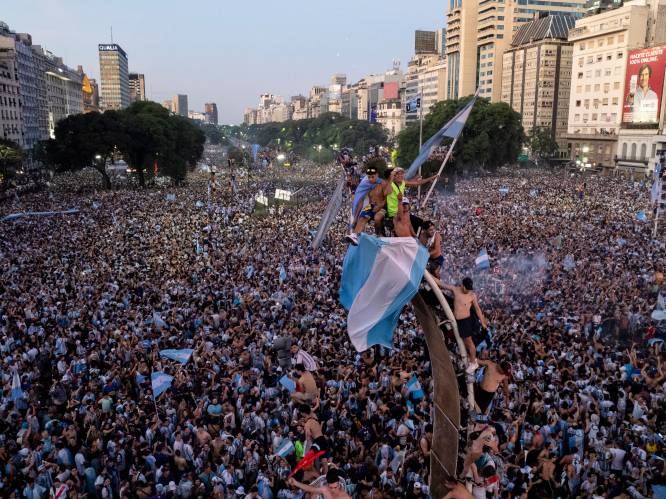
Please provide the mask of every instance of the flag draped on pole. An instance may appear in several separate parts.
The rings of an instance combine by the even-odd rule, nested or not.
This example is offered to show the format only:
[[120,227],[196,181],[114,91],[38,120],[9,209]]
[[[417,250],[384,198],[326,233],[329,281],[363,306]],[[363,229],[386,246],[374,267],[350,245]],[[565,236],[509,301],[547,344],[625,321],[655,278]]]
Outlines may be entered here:
[[14,368],[12,375],[12,382],[11,386],[10,399],[15,403],[22,399],[26,398],[23,390],[22,389],[20,377],[17,370]]
[[378,238],[364,234],[360,234],[358,246],[350,246],[344,259],[340,293],[340,302],[348,311],[347,326],[350,339],[357,351],[363,351],[376,344],[392,348],[393,340],[393,332],[402,309],[416,293],[424,273],[429,254],[426,248],[415,239],[402,237],[388,238]]
[[193,352],[193,349],[167,349],[159,351],[159,356],[170,359],[178,362],[182,364],[186,364],[189,360]]
[[323,241],[330,226],[335,219],[342,205],[343,199],[343,194],[345,183],[345,178],[341,177],[329,202],[326,209],[322,215],[319,227],[313,240],[312,245],[312,249],[318,249]]
[[476,93],[460,112],[459,112],[426,142],[422,146],[418,155],[412,163],[405,175],[405,179],[410,179],[417,175],[419,169],[422,164],[427,161],[430,156],[446,137],[456,139],[461,132],[468,118],[477,99]]
[[153,394],[153,398],[156,399],[170,387],[174,377],[162,372],[153,372],[151,375],[151,382]]
[[479,253],[475,260],[476,270],[490,269],[490,261],[489,256],[485,248],[482,248]]
[[425,397],[425,394],[415,374],[413,374],[411,378],[406,385],[407,390],[407,394],[412,396],[411,397],[416,400],[419,400]]

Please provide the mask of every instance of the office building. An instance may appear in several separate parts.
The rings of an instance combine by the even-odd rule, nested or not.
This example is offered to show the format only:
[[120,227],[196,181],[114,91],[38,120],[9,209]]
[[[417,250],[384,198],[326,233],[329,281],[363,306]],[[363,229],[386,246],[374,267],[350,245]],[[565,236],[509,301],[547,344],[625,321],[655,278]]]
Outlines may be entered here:
[[21,103],[21,97],[19,83],[17,57],[14,47],[6,47],[0,46],[0,138],[13,141],[22,147],[24,146],[23,117]]
[[496,102],[500,100],[503,53],[509,46],[515,32],[524,24],[544,15],[566,14],[579,18],[584,14],[585,0],[506,0],[506,2],[483,0],[450,0],[446,32],[447,82],[447,97],[453,99],[474,94],[478,86],[480,95]]
[[128,60],[126,52],[117,44],[99,44],[98,48],[99,52],[100,70],[101,98],[101,106],[104,110],[115,109],[125,109],[130,103]]
[[433,105],[442,100],[446,100],[447,69],[446,60],[437,53],[432,54],[417,54],[409,61],[405,75],[405,86],[404,103],[412,102],[420,98],[420,109],[413,106],[405,110],[404,118],[407,126],[420,119],[421,113],[425,116],[429,113]]
[[129,87],[130,103],[140,101],[146,101],[145,82],[145,78],[143,74],[133,73],[129,73]]
[[206,122],[214,125],[218,125],[218,111],[216,103],[205,103],[204,108],[204,112],[206,116]]
[[560,139],[559,143],[560,153],[566,157],[567,149],[566,136],[570,96],[571,74],[573,47],[568,40],[569,30],[575,26],[575,20],[572,16],[553,15],[523,25],[516,32],[509,48],[503,55],[502,87],[501,100],[507,103],[516,111],[521,114],[523,127],[528,136],[540,128],[550,130],[553,139]]
[[[577,20],[575,27],[569,31],[569,41],[573,43],[573,63],[567,139],[567,145],[571,159],[586,165],[609,168],[614,167],[617,159],[618,137],[623,118],[623,106],[625,99],[625,79],[629,50],[657,45],[666,41],[666,21],[663,17],[666,5],[665,0],[634,0],[621,7]],[[631,140],[626,142],[629,156],[631,156]],[[624,158],[621,145],[619,157]]]
[[188,95],[178,94],[172,100],[172,112],[181,116],[188,117]]
[[296,96],[292,96],[291,100],[292,112],[292,119],[295,120],[308,119],[308,101],[306,97],[302,95],[298,95]]
[[434,54],[438,53],[437,46],[437,41],[438,37],[436,31],[431,31],[415,30],[415,40],[414,51],[416,55],[423,54]]
[[15,33],[4,23],[0,22],[0,50],[4,51],[5,57],[11,51],[15,57],[15,65],[18,75],[18,83],[21,97],[22,129],[22,145],[28,152],[28,157],[35,144],[48,138],[48,127],[45,78],[44,71],[45,62],[37,52],[33,51],[32,39],[31,35],[24,33]]
[[77,72],[82,78],[82,92],[84,109],[83,113],[94,112],[99,112],[99,90],[95,79],[90,79],[83,70],[82,66],[77,66]]
[[206,118],[205,113],[191,110],[189,111],[188,112],[188,118],[192,120],[199,121],[200,123],[204,123],[206,122]]

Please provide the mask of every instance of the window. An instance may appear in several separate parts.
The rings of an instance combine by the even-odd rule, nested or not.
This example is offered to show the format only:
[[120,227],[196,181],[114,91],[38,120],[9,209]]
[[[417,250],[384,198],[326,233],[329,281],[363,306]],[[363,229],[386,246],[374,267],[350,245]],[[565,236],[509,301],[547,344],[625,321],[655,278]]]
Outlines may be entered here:
[[617,90],[620,88],[620,82],[616,81],[617,82],[614,82],[613,87],[616,91]]
[[602,101],[602,105],[607,106],[608,104],[608,98],[604,98]]
[[617,53],[617,59],[619,59],[623,58],[623,52],[621,51]]
[[598,42],[598,47],[602,47],[604,45],[604,41],[603,39],[599,39]]
[[631,148],[631,154],[630,159],[636,159],[637,145],[636,143],[632,143]]
[[640,153],[640,159],[644,160],[648,158],[646,156],[647,154],[647,146],[644,142],[641,146]]
[[619,34],[618,37],[618,43],[623,43],[624,41],[624,34]]
[[595,69],[595,77],[600,77],[601,75],[601,69],[597,69],[596,71]]
[[612,100],[612,105],[618,105],[619,103],[619,98],[617,97],[613,97]]
[[576,122],[580,120],[580,114],[575,114],[574,117],[574,121],[576,121]]
[[600,91],[600,84],[595,84],[594,87],[594,91],[596,92]]
[[612,54],[609,53],[608,55],[607,53],[606,60],[612,60]]
[[604,83],[604,93],[608,93],[610,90],[610,83]]
[[586,46],[585,42],[582,42],[580,45],[580,50],[585,50]]
[[578,75],[578,79],[582,79],[583,77],[583,72],[579,72]]
[[610,45],[614,43],[614,38],[613,36],[609,36],[607,40],[608,45]]
[[575,106],[578,107],[582,106],[581,105],[581,100],[576,100],[575,102]]

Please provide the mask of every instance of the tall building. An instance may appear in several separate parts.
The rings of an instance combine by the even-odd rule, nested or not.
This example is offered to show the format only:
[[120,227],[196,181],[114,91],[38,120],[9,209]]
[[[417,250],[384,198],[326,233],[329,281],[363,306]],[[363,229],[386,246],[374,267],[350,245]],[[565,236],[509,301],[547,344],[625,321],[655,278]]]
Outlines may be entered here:
[[408,125],[418,120],[422,112],[425,117],[435,103],[446,99],[447,69],[446,60],[437,53],[419,54],[412,57],[408,64],[405,76],[405,92],[404,99],[405,103],[420,97],[421,108],[412,107],[404,113],[405,123]]
[[94,112],[99,112],[99,90],[95,79],[90,79],[83,70],[82,66],[78,65],[77,72],[82,78],[82,92],[84,109],[83,113]]
[[7,48],[0,46],[0,138],[13,141],[22,147],[24,146],[23,117],[21,106],[21,97],[19,83],[17,59],[15,50],[13,46]]
[[575,26],[575,20],[572,16],[553,15],[525,24],[516,31],[510,47],[503,55],[502,86],[501,100],[507,103],[522,116],[523,128],[528,135],[541,128],[550,129],[553,139],[560,139],[559,143],[560,153],[566,155],[566,141],[563,136],[566,135],[569,106],[573,47],[568,40],[569,30]]
[[205,103],[204,108],[204,112],[206,116],[206,122],[214,125],[218,125],[218,111],[216,103]]
[[146,101],[145,84],[145,79],[144,74],[133,73],[129,73],[128,80],[129,78],[129,93],[130,103],[140,101]]
[[205,113],[190,110],[189,112],[188,110],[188,118],[192,120],[198,121],[202,123],[205,123],[206,119]]
[[46,103],[45,63],[40,54],[33,50],[31,35],[24,33],[15,33],[4,23],[0,22],[0,50],[7,51],[13,49],[18,76],[18,83],[20,90],[21,100],[22,124],[23,128],[22,132],[23,146],[29,152],[37,142],[48,139],[47,101]]
[[501,96],[501,77],[504,51],[508,48],[515,31],[524,24],[544,15],[565,14],[580,18],[584,12],[585,0],[464,0],[449,0],[446,39],[447,71],[447,97],[453,99],[476,93],[477,86],[480,90],[480,96],[488,98],[495,102],[499,101]]
[[415,30],[415,41],[414,50],[415,54],[434,54],[438,53],[437,46],[437,40],[438,36],[436,31],[431,31]]
[[657,45],[666,41],[666,0],[634,0],[621,7],[577,20],[575,27],[569,31],[569,41],[573,43],[573,63],[567,139],[571,159],[593,166],[614,167],[618,143],[618,137],[623,117],[623,106],[625,99],[625,78],[628,59],[628,53],[631,49]]
[[172,99],[172,112],[181,116],[188,117],[188,95],[178,94]]
[[101,105],[104,110],[111,109],[124,109],[129,105],[130,101],[128,64],[127,53],[117,44],[99,44],[98,48],[99,52],[101,87]]

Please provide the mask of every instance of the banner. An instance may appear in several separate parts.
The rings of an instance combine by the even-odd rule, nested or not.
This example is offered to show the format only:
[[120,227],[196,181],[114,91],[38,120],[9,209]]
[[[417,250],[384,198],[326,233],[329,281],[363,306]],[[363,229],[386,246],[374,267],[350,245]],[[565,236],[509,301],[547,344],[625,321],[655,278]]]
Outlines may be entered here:
[[323,215],[322,215],[320,223],[312,244],[312,248],[315,249],[319,248],[324,239],[329,228],[335,219],[342,205],[343,199],[343,193],[346,181],[344,176],[340,178],[340,179]]
[[624,104],[622,122],[627,125],[653,123],[657,126],[659,119],[666,64],[666,45],[629,51],[626,74]]
[[275,189],[275,199],[277,199],[285,201],[290,201],[291,199],[291,192],[286,190],[279,189]]

